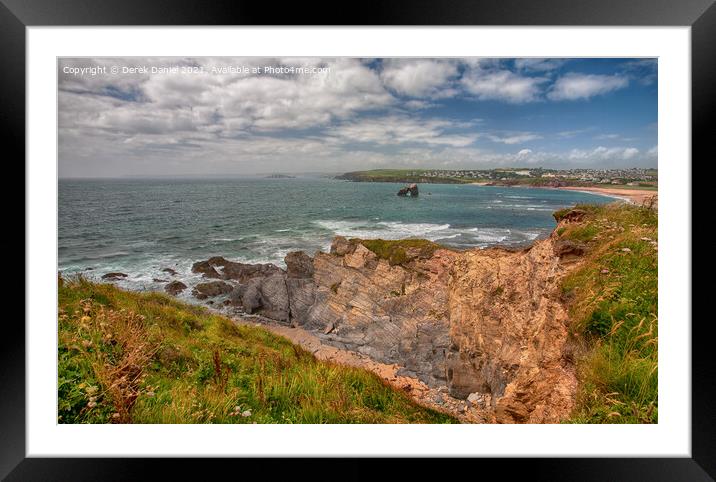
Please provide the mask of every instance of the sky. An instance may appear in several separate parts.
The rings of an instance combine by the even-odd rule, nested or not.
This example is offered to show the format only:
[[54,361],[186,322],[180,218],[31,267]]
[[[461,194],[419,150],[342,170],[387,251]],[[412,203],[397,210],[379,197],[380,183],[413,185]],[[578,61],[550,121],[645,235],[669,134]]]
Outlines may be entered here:
[[59,58],[58,62],[59,177],[200,176],[319,172],[332,173],[383,168],[486,169],[499,167],[600,168],[657,167],[657,59],[422,58],[163,58]]

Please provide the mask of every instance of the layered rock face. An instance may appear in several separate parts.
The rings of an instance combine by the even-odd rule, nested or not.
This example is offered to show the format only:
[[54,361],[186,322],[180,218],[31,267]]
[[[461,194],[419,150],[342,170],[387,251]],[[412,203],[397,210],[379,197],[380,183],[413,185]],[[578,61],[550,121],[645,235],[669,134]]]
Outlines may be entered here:
[[532,423],[556,423],[572,409],[576,383],[573,367],[565,355],[568,315],[559,300],[559,281],[565,269],[556,251],[555,238],[538,242],[528,251],[512,253],[495,249],[466,252],[455,264],[449,289],[450,345],[446,359],[448,384],[453,395],[461,398],[476,392],[482,408],[492,413],[498,422]]
[[[303,287],[303,293],[313,290],[313,303],[298,313],[297,324],[325,333],[325,341],[339,347],[357,351],[383,363],[395,363],[404,367],[401,374],[419,378],[430,385],[446,385],[445,353],[449,345],[449,319],[447,315],[449,270],[457,253],[439,249],[430,259],[416,259],[407,267],[391,265],[360,244],[353,245],[346,250],[340,246],[345,241],[339,238],[331,254],[317,253],[313,261],[314,270],[312,287]],[[301,301],[310,300],[310,296],[302,296]]]
[[447,386],[452,396],[466,399],[483,410],[486,421],[505,423],[555,423],[567,416],[572,407],[576,384],[573,367],[564,355],[567,338],[567,315],[559,299],[559,282],[568,266],[561,256],[563,249],[554,235],[521,252],[498,249],[456,251],[438,249],[428,255],[407,251],[407,260],[399,265],[392,265],[365,247],[362,242],[336,237],[329,253],[317,252],[313,258],[302,252],[288,253],[285,271],[273,265],[250,265],[214,258],[193,266],[206,277],[236,282],[229,297],[231,304],[246,312],[258,314],[313,331],[326,343],[364,354],[379,362],[397,364],[403,367],[401,374],[418,378],[433,387]]

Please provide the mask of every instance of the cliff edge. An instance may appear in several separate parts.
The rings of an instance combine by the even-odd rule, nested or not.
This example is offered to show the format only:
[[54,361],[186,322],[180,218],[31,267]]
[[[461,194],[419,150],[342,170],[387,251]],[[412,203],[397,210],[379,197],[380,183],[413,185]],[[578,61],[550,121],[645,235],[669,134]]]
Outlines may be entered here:
[[[379,362],[401,366],[400,375],[415,377],[432,387],[446,387],[452,397],[469,400],[484,422],[513,423],[556,423],[567,417],[573,408],[577,384],[567,342],[568,315],[560,298],[560,281],[583,252],[579,244],[561,240],[556,233],[519,252],[500,248],[453,251],[424,240],[387,241],[335,238],[329,253],[318,252],[312,257],[300,251],[287,254],[285,271],[273,266],[236,263],[217,257],[193,266],[206,277],[222,279],[235,287],[224,303],[244,313],[257,314],[314,332],[324,343],[363,354]],[[579,211],[563,217],[558,227],[579,220]]]

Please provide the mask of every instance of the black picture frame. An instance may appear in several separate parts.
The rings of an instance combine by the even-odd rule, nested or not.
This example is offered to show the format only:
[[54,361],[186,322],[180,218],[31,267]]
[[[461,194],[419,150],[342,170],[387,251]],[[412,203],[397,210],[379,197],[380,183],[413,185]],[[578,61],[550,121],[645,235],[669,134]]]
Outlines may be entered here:
[[[179,0],[0,0],[0,128],[5,138],[4,152],[15,152],[15,158],[25,158],[25,86],[26,26],[249,25],[459,25],[634,26],[691,26],[692,57],[692,157],[701,159],[698,178],[692,175],[697,162],[691,161],[692,180],[706,183],[705,168],[711,166],[716,158],[711,138],[716,107],[716,7],[713,0],[650,1],[646,0],[458,0],[439,2],[424,0],[376,1],[366,0],[352,6],[290,3],[278,7],[268,2]],[[716,379],[707,330],[712,317],[693,317],[692,328],[692,458],[540,459],[503,460],[497,459],[451,461],[450,472],[461,468],[486,474],[494,469],[534,480],[712,480],[716,475],[716,416],[710,407]],[[6,319],[0,342],[0,384],[2,396],[0,400],[0,476],[12,480],[114,480],[143,479],[160,463],[185,476],[206,473],[188,460],[25,458],[25,330],[19,321]],[[705,306],[715,286],[713,281],[698,284],[693,277],[692,286],[693,314]],[[343,462],[341,478],[364,478],[371,473],[356,459]],[[287,466],[290,473],[315,472],[317,461],[292,461]],[[396,466],[404,480],[422,472],[422,464],[409,463]],[[217,476],[236,461],[225,459],[211,462]],[[693,224],[692,239],[697,240],[707,236],[705,223]],[[692,189],[693,209],[708,202],[698,197],[695,184]],[[6,206],[17,205],[17,194],[4,193]],[[699,265],[701,270],[707,270],[713,262],[709,259]],[[16,208],[17,226],[25,224]]]

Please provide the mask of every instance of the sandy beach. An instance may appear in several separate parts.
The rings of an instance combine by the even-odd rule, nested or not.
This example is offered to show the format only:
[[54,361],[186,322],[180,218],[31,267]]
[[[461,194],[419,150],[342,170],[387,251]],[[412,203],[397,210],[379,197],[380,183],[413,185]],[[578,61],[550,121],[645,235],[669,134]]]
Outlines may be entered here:
[[[614,187],[586,186],[569,186],[557,187],[535,186],[533,187],[546,188],[568,190],[598,194],[620,199],[633,204],[642,205],[648,199],[654,197],[658,200],[658,191],[654,190],[630,189],[626,188]],[[493,184],[486,182],[471,182],[470,185],[488,186]],[[509,187],[532,187],[527,185],[515,185]]]
[[648,199],[654,197],[658,197],[658,191],[622,188],[614,187],[591,187],[569,186],[556,188],[558,189],[579,191],[605,195],[618,198],[639,205],[643,204]]

